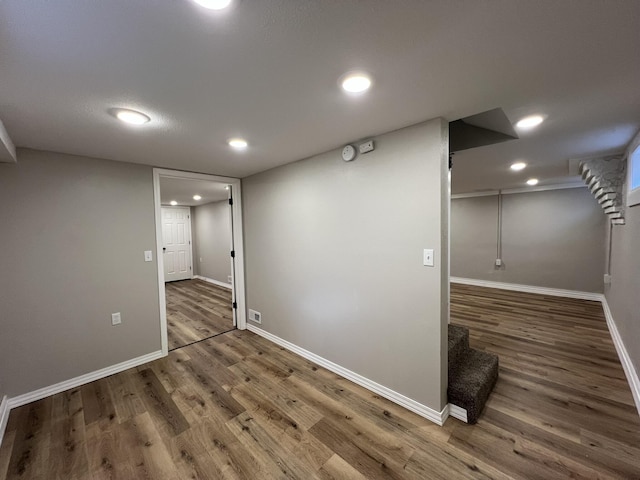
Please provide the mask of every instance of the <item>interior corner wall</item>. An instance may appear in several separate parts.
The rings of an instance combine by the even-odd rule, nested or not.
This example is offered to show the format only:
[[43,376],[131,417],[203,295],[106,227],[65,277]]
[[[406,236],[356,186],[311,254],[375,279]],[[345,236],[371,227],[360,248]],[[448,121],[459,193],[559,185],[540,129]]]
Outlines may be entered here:
[[640,213],[640,205],[636,205],[625,210],[625,225],[614,225],[612,233],[611,268],[610,272],[612,276],[611,283],[605,290],[605,294],[611,313],[626,349],[634,365],[636,372],[640,372]]
[[199,275],[224,283],[230,283],[228,278],[231,274],[230,252],[231,248],[231,227],[230,208],[228,200],[201,205],[194,208],[195,241],[196,243],[194,263],[198,265],[197,270]]
[[503,210],[502,221],[502,267],[494,267],[497,256],[498,226],[498,195],[490,196],[452,199],[451,208],[451,275],[456,277],[579,291],[602,293],[606,244],[607,219],[601,208],[587,188],[572,188],[502,195]]
[[[245,243],[247,306],[262,313],[262,329],[438,411],[446,404],[446,352],[442,352],[448,315],[441,305],[448,302],[448,263],[446,253],[440,248],[448,226],[448,125],[441,118],[375,137],[375,151],[357,157],[354,161],[344,162],[336,150],[243,179],[243,206]],[[424,248],[435,248],[435,267],[423,267]]]
[[[0,164],[0,223],[3,227],[0,263],[4,269],[0,279],[1,330],[0,339],[0,366],[5,394],[14,397],[141,356],[161,349],[157,262],[145,262],[143,251],[155,249],[153,182],[151,167],[31,150],[19,150],[17,164]],[[122,325],[111,326],[112,312],[122,312]]]

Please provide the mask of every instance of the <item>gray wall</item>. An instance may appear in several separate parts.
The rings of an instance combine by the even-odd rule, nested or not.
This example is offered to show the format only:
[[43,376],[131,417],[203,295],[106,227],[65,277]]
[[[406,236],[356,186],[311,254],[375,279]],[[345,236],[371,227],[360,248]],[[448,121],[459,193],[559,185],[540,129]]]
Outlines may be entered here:
[[451,276],[590,292],[602,292],[605,254],[606,216],[587,188],[568,189],[503,195],[502,268],[495,268],[497,237],[498,196],[453,199],[451,209]]
[[[151,167],[28,150],[18,150],[18,164],[0,164],[0,223],[3,227],[0,263],[4,270],[0,278],[0,308],[2,319],[0,341],[0,365],[6,395],[16,396],[161,349],[156,262],[144,262],[143,250],[152,250],[156,259],[152,174]],[[121,312],[123,324],[111,326],[111,312]]]
[[[376,150],[345,164],[337,150],[243,179],[247,307],[262,312],[261,328],[436,410],[440,410],[446,402],[446,333],[447,311],[440,306],[448,301],[448,266],[442,259],[446,259],[448,202],[447,183],[448,124],[439,119],[376,137]],[[436,268],[422,266],[423,248],[436,249]]]
[[626,209],[625,214],[626,225],[613,227],[612,238],[611,267],[612,282],[610,286],[605,289],[605,295],[614,320],[624,344],[637,372],[640,372],[640,204]]
[[230,255],[231,245],[231,230],[230,207],[227,200],[216,202],[192,208],[193,216],[195,247],[194,263],[198,265],[196,274],[225,283],[229,283],[228,278],[231,273]]

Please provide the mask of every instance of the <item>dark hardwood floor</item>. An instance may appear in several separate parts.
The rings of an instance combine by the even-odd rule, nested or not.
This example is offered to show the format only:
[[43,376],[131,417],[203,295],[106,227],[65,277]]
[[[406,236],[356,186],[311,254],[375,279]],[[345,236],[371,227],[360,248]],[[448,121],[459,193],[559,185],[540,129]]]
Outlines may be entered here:
[[497,353],[500,357],[500,378],[478,423],[472,427],[450,417],[442,428],[249,332],[236,330],[171,352],[168,357],[13,410],[0,453],[0,479],[215,479],[222,478],[269,479],[500,479],[611,478],[640,479],[640,422],[598,303],[452,285],[452,321],[470,326],[472,346]]
[[232,308],[232,293],[229,289],[196,279],[165,283],[167,317],[168,339],[169,350],[173,350],[227,331],[234,330]]

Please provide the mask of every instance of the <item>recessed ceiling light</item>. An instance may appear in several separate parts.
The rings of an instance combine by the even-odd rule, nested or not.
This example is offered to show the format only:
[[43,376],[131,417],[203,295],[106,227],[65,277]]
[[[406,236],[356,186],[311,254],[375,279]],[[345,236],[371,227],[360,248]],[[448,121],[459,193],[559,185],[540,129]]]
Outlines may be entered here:
[[126,123],[136,125],[141,125],[146,123],[150,121],[150,117],[140,112],[132,110],[126,109],[119,109],[115,111],[116,117],[120,120]]
[[248,145],[247,141],[241,138],[233,138],[228,141],[229,145],[233,148],[237,150],[242,150],[246,149]]
[[178,202],[174,200],[173,199],[170,203],[170,205],[175,206],[179,203]]
[[537,178],[530,178],[532,179],[528,179],[526,183],[531,186],[537,185],[539,181]]
[[194,0],[194,2],[203,7],[208,9],[215,10],[221,10],[228,7],[231,3],[231,0]]
[[510,167],[511,170],[518,171],[523,170],[526,166],[527,164],[523,162],[514,162]]
[[196,194],[196,195],[193,196],[193,199],[197,201],[201,200],[202,198],[201,196]]
[[544,121],[544,117],[540,115],[534,115],[523,118],[516,123],[516,127],[524,130],[531,129],[539,125]]
[[372,83],[371,78],[367,74],[363,73],[354,73],[345,75],[341,81],[341,85],[344,90],[349,93],[362,93],[368,90]]

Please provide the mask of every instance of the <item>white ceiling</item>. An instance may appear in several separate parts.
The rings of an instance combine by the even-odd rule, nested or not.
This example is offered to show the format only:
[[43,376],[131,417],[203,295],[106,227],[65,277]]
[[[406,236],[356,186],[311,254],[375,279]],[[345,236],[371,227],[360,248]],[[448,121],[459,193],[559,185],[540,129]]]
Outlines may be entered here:
[[[210,12],[187,0],[0,0],[0,116],[15,145],[199,172],[241,177],[300,159],[361,139],[440,116],[450,121],[501,106],[512,121],[535,112],[549,116],[540,128],[512,142],[456,154],[453,187],[455,192],[518,186],[532,173],[540,177],[541,184],[566,182],[568,158],[621,151],[640,126],[640,0],[559,0],[555,1],[471,0],[328,0],[236,0],[230,10]],[[338,78],[351,69],[367,70],[375,78],[372,90],[357,98],[344,95],[337,86]],[[138,129],[125,126],[106,113],[113,107],[131,107],[152,116],[152,122]],[[229,150],[226,139],[243,135],[251,144],[242,154]],[[507,164],[522,157],[531,167],[516,175],[506,170]]]
[[[227,184],[209,181],[168,177],[160,177],[160,183],[161,201],[162,205],[169,205],[172,200],[176,201],[178,206],[196,206],[229,199],[229,193],[226,189]],[[202,200],[194,200],[193,195],[200,195]]]

